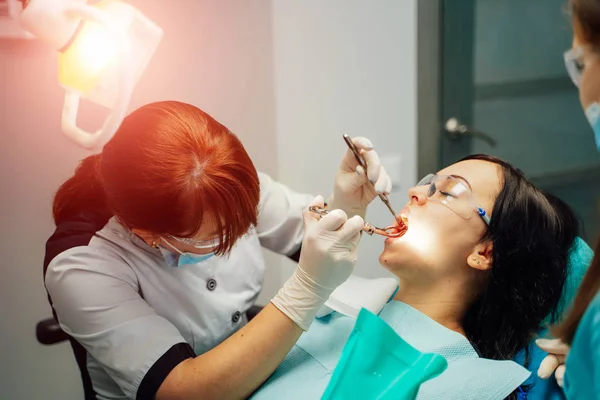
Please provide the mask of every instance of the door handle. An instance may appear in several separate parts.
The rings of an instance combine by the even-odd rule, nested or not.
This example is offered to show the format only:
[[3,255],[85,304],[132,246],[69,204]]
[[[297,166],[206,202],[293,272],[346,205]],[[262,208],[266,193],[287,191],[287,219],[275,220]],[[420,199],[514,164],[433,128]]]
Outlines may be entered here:
[[484,141],[490,145],[491,147],[495,147],[497,145],[497,141],[489,135],[481,131],[472,128],[460,123],[458,119],[454,117],[446,120],[445,129],[449,137],[453,140],[457,140],[465,136],[470,136]]

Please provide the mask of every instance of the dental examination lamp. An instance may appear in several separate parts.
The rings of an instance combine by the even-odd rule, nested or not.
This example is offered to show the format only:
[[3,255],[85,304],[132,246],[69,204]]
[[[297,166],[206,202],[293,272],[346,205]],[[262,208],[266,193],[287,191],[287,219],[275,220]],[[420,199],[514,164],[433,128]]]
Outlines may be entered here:
[[[91,5],[84,0],[8,0],[9,14],[29,33],[49,44],[59,52],[58,63],[59,83],[66,90],[62,116],[62,129],[69,138],[84,148],[96,150],[102,148],[114,135],[127,113],[133,90],[163,36],[163,30],[130,5],[120,0],[104,0]],[[77,116],[81,97],[109,109],[110,113],[99,130],[90,133],[77,126]]]

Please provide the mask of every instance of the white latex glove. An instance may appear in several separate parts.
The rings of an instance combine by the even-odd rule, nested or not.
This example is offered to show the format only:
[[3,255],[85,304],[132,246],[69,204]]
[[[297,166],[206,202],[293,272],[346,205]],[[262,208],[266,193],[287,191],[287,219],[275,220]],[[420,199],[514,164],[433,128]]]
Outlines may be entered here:
[[[305,230],[301,253],[298,267],[292,277],[288,280],[271,301],[275,306],[306,331],[309,327],[321,307],[329,297],[334,289],[346,281],[353,271],[357,258],[357,247],[364,222],[362,218],[358,216],[348,219],[345,213],[341,210],[333,210],[319,220],[316,214],[305,210],[303,214]],[[319,196],[310,205],[323,207],[324,203],[323,197]]]
[[[329,208],[334,209],[342,209],[349,215],[365,215],[366,208],[378,193],[382,193],[389,194],[392,189],[392,182],[385,169],[381,164],[377,153],[376,153],[370,140],[361,136],[351,139],[363,157],[367,164],[367,172],[359,165],[350,149],[348,149],[342,159],[338,170],[336,174],[333,195],[329,202]],[[375,191],[369,182],[370,180],[375,186]]]
[[538,376],[543,379],[548,379],[554,373],[555,378],[559,386],[563,388],[565,369],[565,360],[570,348],[567,344],[563,343],[560,339],[536,339],[536,345],[541,349],[549,353],[540,364],[538,371]]

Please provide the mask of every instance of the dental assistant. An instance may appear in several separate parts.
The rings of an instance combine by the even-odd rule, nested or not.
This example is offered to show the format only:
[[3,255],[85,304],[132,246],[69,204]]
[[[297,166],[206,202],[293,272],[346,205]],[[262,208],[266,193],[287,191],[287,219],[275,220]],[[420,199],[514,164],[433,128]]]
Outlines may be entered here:
[[[551,353],[541,364],[538,374],[545,379],[554,375],[568,399],[600,399],[600,239],[595,249],[595,256],[582,282],[573,304],[572,311],[555,331],[558,340],[540,340],[538,344],[542,349]],[[580,101],[594,133],[596,146],[600,153],[600,0],[570,0],[574,37],[572,49],[565,53],[566,66],[570,76],[579,89]]]
[[[366,207],[378,193],[389,193],[392,185],[368,139],[353,139],[368,163],[368,177],[348,150],[343,157],[327,207],[334,210],[317,222],[315,214],[303,211],[310,205],[325,206],[323,198],[297,193],[257,171],[237,137],[206,113],[191,105],[170,100],[143,106],[129,115],[101,153],[84,159],[73,176],[60,187],[54,200],[53,211],[57,229],[46,246],[45,282],[51,304],[61,327],[69,336],[82,372],[86,399],[235,399],[247,397],[275,370],[334,289],[348,278],[353,269]],[[299,259],[297,270],[265,308],[248,323],[245,313],[254,303],[262,287],[265,266],[260,247]]]

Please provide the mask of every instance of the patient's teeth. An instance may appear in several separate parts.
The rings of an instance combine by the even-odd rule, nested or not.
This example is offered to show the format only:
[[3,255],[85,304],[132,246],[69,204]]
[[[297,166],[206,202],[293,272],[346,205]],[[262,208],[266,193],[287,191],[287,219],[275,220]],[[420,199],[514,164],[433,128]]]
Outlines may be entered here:
[[400,214],[400,217],[403,223],[407,226],[408,226],[408,218],[405,214],[401,213],[403,214]]

